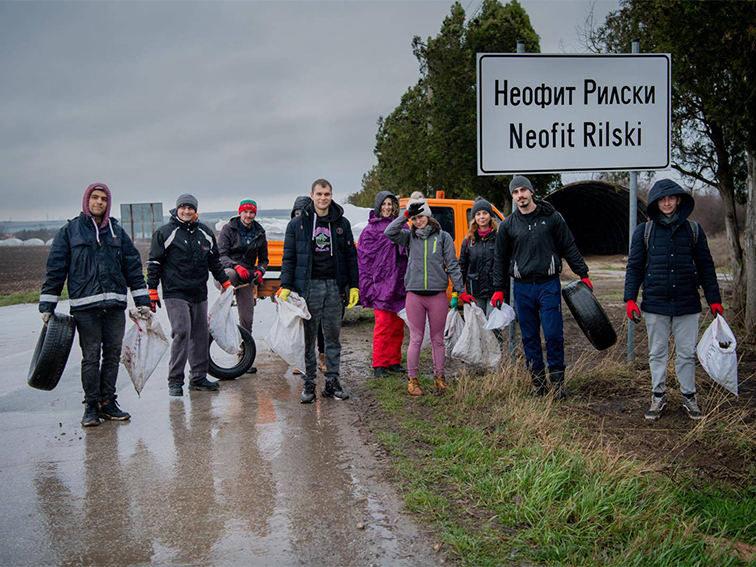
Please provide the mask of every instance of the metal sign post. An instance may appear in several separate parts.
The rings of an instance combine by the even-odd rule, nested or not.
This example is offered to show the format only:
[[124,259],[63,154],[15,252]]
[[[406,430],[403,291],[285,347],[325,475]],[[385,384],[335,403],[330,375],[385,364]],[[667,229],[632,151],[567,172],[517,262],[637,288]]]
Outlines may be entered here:
[[[628,257],[630,252],[632,241],[632,235],[637,223],[637,183],[638,175],[637,171],[630,171],[629,212],[628,224],[629,228],[628,253]],[[627,329],[627,362],[632,363],[635,358],[635,323],[630,320]],[[636,54],[640,52],[640,47],[638,38],[632,41],[632,53]]]

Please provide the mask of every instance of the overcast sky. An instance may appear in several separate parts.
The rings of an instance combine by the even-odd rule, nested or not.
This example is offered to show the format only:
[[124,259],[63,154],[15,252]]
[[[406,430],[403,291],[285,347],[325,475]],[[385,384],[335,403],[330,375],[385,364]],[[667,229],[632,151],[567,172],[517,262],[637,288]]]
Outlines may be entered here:
[[[116,217],[120,203],[160,201],[170,209],[180,193],[191,192],[198,198],[200,211],[234,209],[242,198],[255,198],[261,208],[289,208],[295,196],[308,193],[312,181],[320,176],[331,180],[337,200],[359,189],[362,175],[376,162],[373,152],[378,117],[394,110],[404,92],[418,79],[418,64],[411,51],[412,37],[436,35],[452,5],[451,1],[245,2],[0,2],[0,221],[70,218],[79,213],[83,190],[92,182],[106,182],[113,192]],[[591,7],[590,0],[523,0],[523,4],[541,41],[542,52],[583,52],[577,33]],[[594,9],[599,24],[618,2],[598,0]],[[481,0],[462,0],[469,16]]]

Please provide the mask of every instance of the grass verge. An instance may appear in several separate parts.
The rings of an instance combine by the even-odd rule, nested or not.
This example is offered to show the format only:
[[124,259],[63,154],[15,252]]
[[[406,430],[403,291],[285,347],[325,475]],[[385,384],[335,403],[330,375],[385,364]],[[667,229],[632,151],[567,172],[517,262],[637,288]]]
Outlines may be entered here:
[[[30,303],[38,303],[39,301],[40,292],[36,291],[37,292],[22,292],[10,294],[0,295],[0,307],[2,307],[19,304]],[[68,293],[66,288],[64,287],[61,296],[61,300],[65,300],[68,299]]]
[[[368,386],[388,417],[379,424],[377,438],[389,453],[409,509],[437,528],[445,548],[466,565],[499,565],[527,561],[545,565],[626,565],[649,566],[714,565],[728,566],[756,564],[756,490],[753,483],[729,487],[686,471],[670,474],[660,466],[625,454],[593,437],[562,406],[531,396],[529,379],[519,363],[496,373],[483,376],[461,375],[445,397],[426,396],[410,400],[404,382],[391,378],[369,380]],[[629,375],[612,382],[620,392],[632,389]],[[586,365],[585,370],[600,374],[608,371],[606,366]],[[582,377],[585,388],[601,377]],[[431,382],[421,381],[422,388],[430,393]],[[750,437],[742,432],[738,438],[747,445]],[[703,436],[701,428],[696,428],[689,434]],[[580,389],[580,379],[573,382]]]

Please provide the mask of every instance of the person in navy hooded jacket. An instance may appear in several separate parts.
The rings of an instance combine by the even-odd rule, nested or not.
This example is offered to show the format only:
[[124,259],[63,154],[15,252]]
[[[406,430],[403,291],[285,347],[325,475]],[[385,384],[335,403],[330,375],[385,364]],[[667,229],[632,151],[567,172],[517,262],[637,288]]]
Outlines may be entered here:
[[[696,398],[695,375],[695,354],[701,305],[698,287],[702,288],[713,315],[724,313],[715,268],[703,229],[688,219],[695,206],[694,199],[676,183],[668,179],[656,181],[649,194],[647,211],[650,221],[637,226],[633,233],[626,273],[624,296],[627,315],[632,321],[639,322],[642,310],[647,330],[649,346],[649,363],[652,379],[652,402],[644,417],[650,420],[657,420],[667,405],[665,397],[670,331],[674,334],[676,350],[676,372],[683,399],[683,408],[693,420],[701,419],[702,415]],[[639,309],[635,301],[642,285],[643,299]]]
[[61,228],[53,241],[48,259],[45,280],[40,297],[39,310],[46,325],[54,311],[67,279],[71,314],[74,318],[82,353],[81,370],[85,409],[82,426],[87,427],[100,425],[100,418],[115,420],[128,420],[130,415],[120,409],[116,401],[116,384],[125,326],[125,309],[127,305],[127,287],[131,289],[134,302],[141,313],[146,316],[149,311],[150,299],[143,275],[140,255],[127,234],[110,215],[112,201],[110,189],[104,183],[94,183],[87,188],[83,198],[81,214]]

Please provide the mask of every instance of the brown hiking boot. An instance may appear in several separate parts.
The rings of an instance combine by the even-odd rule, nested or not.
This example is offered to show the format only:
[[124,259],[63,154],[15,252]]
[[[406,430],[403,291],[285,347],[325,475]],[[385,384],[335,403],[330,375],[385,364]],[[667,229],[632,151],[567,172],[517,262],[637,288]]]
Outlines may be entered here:
[[322,372],[325,373],[327,369],[325,362],[325,354],[320,352],[319,357],[319,361]]
[[414,378],[410,377],[408,383],[408,391],[411,396],[421,396],[423,393],[419,386],[418,378]]
[[444,376],[435,376],[434,379],[435,394],[442,394],[446,392],[447,386]]

